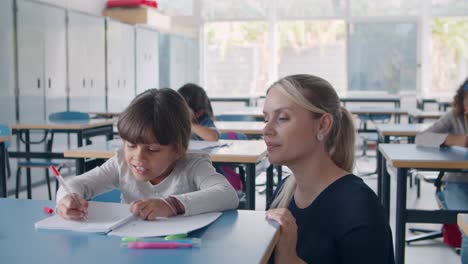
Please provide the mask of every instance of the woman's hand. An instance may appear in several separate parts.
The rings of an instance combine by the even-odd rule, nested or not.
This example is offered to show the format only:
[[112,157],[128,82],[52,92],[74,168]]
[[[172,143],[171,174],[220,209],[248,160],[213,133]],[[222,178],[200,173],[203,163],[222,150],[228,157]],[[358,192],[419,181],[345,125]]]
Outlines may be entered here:
[[173,216],[174,214],[170,207],[168,206],[166,202],[161,199],[147,199],[145,200],[137,200],[132,202],[130,206],[130,211],[135,217],[139,217],[144,220],[154,220],[158,217],[164,217]]
[[77,194],[70,194],[62,198],[57,205],[56,213],[65,219],[70,220],[80,220],[87,217],[88,209],[88,202],[81,197]]
[[298,258],[296,250],[297,240],[297,232],[298,228],[296,224],[296,220],[289,210],[285,208],[280,208],[276,209],[272,209],[268,210],[266,214],[267,218],[277,221],[280,225],[280,237],[275,249],[275,263],[302,263],[304,262]]

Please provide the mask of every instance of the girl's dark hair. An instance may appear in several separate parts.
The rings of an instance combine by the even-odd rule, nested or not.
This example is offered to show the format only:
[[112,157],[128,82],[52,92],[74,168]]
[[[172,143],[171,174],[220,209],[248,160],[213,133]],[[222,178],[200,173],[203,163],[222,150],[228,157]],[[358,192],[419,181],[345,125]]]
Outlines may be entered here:
[[213,112],[212,108],[211,103],[204,89],[196,84],[191,83],[187,83],[177,90],[185,99],[191,109],[195,112],[200,111],[204,111],[204,113],[208,115],[213,120]]
[[452,103],[454,114],[458,116],[461,115],[465,114],[463,113],[465,112],[463,103],[465,94],[468,90],[468,78],[467,78],[462,85],[458,88],[454,97],[453,103]]
[[190,112],[186,103],[179,93],[169,88],[163,88],[161,89],[149,89],[136,96],[127,108],[120,114],[117,126],[121,138],[132,143],[149,144],[157,142],[162,145],[175,145],[183,152],[187,151],[191,131]]

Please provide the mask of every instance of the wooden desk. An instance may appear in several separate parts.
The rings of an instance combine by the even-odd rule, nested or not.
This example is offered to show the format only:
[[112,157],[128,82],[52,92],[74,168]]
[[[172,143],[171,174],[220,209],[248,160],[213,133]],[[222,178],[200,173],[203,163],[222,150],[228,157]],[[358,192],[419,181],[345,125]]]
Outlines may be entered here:
[[[46,140],[47,133],[56,133],[77,134],[77,146],[83,146],[83,141],[96,136],[105,136],[108,140],[113,138],[113,120],[105,120],[93,119],[85,122],[62,122],[58,123],[50,122],[25,124],[21,123],[11,125],[12,133],[18,137],[18,142],[24,144],[24,151],[21,151],[22,147],[18,144],[18,151],[9,152],[10,157],[17,158],[24,158],[29,162],[31,158],[50,159],[57,159],[64,158],[63,153],[59,152],[31,152],[31,144],[30,135],[31,131],[40,131],[44,132],[44,136],[43,140]],[[30,181],[31,169],[27,167],[27,180]],[[28,186],[32,186],[31,185],[28,181]]]
[[7,197],[7,173],[6,169],[7,167],[6,162],[8,162],[6,159],[6,149],[5,142],[10,140],[10,136],[0,136],[0,197]]
[[446,114],[448,112],[434,111],[428,111],[414,110],[410,110],[408,114],[409,119],[408,120],[409,123],[423,123],[425,119],[438,119],[442,116]]
[[259,136],[263,135],[263,129],[266,123],[262,122],[246,121],[217,121],[216,120],[215,125],[220,132],[235,132],[242,133],[246,135],[250,135]]
[[210,101],[213,102],[244,102],[245,106],[257,106],[258,100],[263,96],[257,95],[259,96],[209,96]]
[[457,223],[460,228],[465,236],[468,235],[468,214],[458,214],[457,219]]
[[112,263],[126,263],[130,264],[141,263],[219,263],[228,264],[251,263],[266,263],[277,242],[279,234],[279,228],[277,223],[265,219],[265,211],[227,211],[218,219],[207,227],[191,232],[190,237],[202,239],[201,248],[183,249],[133,250],[121,246],[120,237],[55,230],[38,230],[34,229],[34,223],[48,216],[42,212],[43,206],[54,207],[56,203],[49,201],[9,199],[0,199],[0,208],[2,208],[2,217],[0,217],[0,257],[3,263],[27,264],[32,263],[80,263],[93,264]]
[[107,118],[105,119],[114,118],[118,118],[118,116],[122,113],[120,112],[89,112],[88,114],[94,118]]
[[340,97],[340,99],[344,107],[348,102],[369,103],[393,103],[396,108],[400,108],[400,97],[396,96],[360,96],[362,97],[354,96],[344,96]]
[[391,136],[400,137],[404,137],[415,138],[416,134],[428,128],[432,124],[377,124],[376,129],[379,135],[380,140],[378,141],[385,143],[389,143],[390,138]]
[[240,115],[247,116],[251,116],[259,120],[263,120],[264,119],[263,110],[262,108],[256,107],[246,107],[244,108],[239,109],[235,110],[231,110],[222,112],[218,115],[236,115],[236,116]]
[[407,172],[412,169],[435,171],[459,171],[468,169],[468,149],[459,147],[442,148],[426,147],[419,147],[413,144],[380,144],[378,149],[383,157],[379,179],[378,185],[382,184],[382,202],[387,214],[389,213],[390,199],[390,176],[386,171],[386,162],[388,162],[397,169],[396,212],[395,248],[396,264],[404,264],[405,240],[406,223],[456,223],[456,216],[459,211],[445,210],[423,210],[407,209],[406,204]]
[[[255,211],[255,185],[256,165],[262,161],[267,157],[267,149],[263,140],[220,140],[219,143],[226,143],[231,144],[227,147],[222,147],[212,148],[206,151],[210,156],[213,163],[226,164],[246,164],[246,188],[247,208]],[[86,171],[85,166],[85,158],[108,159],[112,157],[117,149],[122,146],[121,140],[114,140],[112,141],[102,142],[66,151],[62,154],[68,158],[73,158],[77,159],[77,175]],[[273,172],[272,166],[269,166],[267,173],[267,189],[272,190]],[[271,191],[267,196],[267,202],[271,197]]]

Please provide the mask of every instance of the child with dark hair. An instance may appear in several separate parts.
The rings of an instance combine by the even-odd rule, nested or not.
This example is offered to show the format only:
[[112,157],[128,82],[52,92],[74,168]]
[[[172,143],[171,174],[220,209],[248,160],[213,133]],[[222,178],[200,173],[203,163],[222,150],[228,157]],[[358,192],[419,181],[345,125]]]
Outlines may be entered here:
[[177,90],[184,98],[189,106],[191,110],[193,115],[191,129],[192,127],[192,139],[210,141],[215,141],[219,139],[219,133],[213,121],[214,119],[211,103],[204,89],[196,84],[188,83]]
[[184,99],[175,90],[165,89],[150,89],[137,96],[119,117],[118,130],[123,142],[123,147],[117,150],[116,154],[101,166],[68,181],[69,186],[74,194],[68,195],[61,187],[57,194],[57,213],[67,219],[82,219],[87,213],[87,200],[113,189],[121,189],[121,203],[131,203],[130,211],[136,216],[146,220],[182,214],[189,215],[232,209],[236,208],[238,204],[237,194],[228,182],[225,177],[217,173],[210,160],[208,154],[203,153],[187,152],[191,128],[190,121],[190,111]]

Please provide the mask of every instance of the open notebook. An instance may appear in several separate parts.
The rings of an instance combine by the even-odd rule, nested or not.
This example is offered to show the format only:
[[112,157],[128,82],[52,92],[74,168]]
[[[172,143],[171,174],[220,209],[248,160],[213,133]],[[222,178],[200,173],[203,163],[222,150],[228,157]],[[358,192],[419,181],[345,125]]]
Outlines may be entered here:
[[74,221],[66,220],[57,215],[52,216],[35,223],[35,228],[40,229],[48,229],[67,230],[80,232],[101,233],[118,236],[139,237],[148,237],[163,236],[186,233],[199,229],[208,225],[217,219],[222,213],[218,212],[201,214],[192,216],[179,216],[167,218],[162,218],[152,221],[146,221],[132,216],[129,209],[131,205],[125,204],[102,202],[89,202],[88,213],[88,221]]

